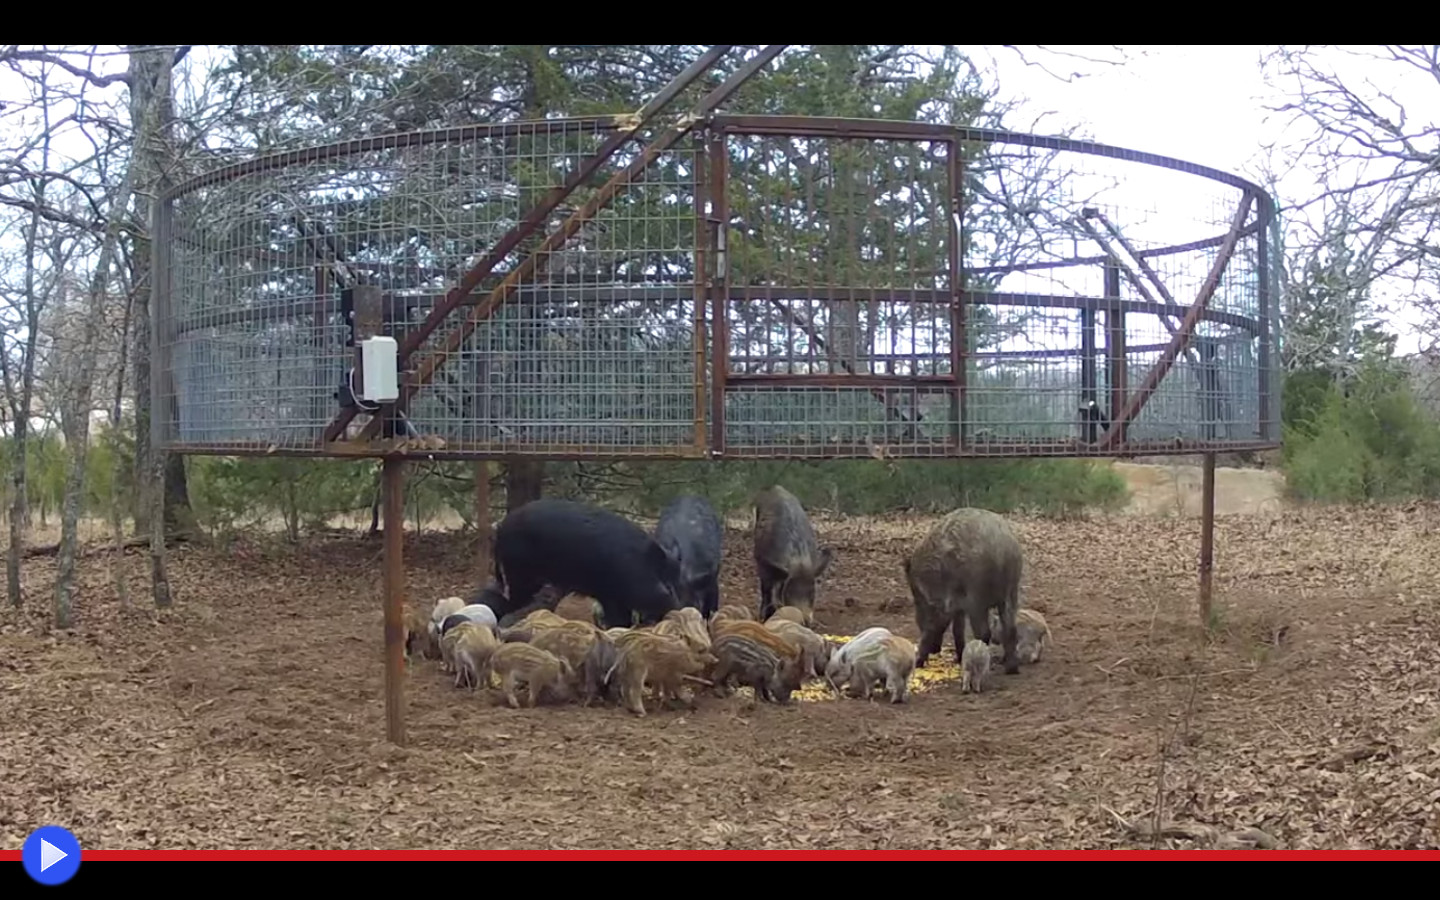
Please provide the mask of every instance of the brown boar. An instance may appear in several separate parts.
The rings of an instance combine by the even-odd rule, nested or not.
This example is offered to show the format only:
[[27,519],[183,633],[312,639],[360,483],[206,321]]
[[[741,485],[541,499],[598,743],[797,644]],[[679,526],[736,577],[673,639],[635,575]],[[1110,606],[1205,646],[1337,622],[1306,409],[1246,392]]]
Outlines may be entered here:
[[[465,628],[454,644],[452,651],[452,659],[456,674],[455,687],[468,686],[473,690],[479,686],[481,672],[485,673],[488,680],[487,663],[494,650],[501,646],[501,642],[490,626],[477,623],[471,628]],[[461,626],[456,626],[451,631],[461,630]]]
[[832,645],[812,630],[787,619],[773,618],[766,624],[766,628],[792,644],[800,653],[800,663],[802,672],[806,678],[812,676],[823,677],[827,665],[830,660]]
[[772,646],[756,641],[746,633],[730,632],[717,637],[711,649],[718,661],[711,676],[717,688],[728,694],[732,681],[751,686],[757,699],[773,703],[788,703],[793,692],[801,686],[803,677],[798,658],[787,657],[775,651]]
[[441,667],[442,671],[451,672],[455,671],[454,658],[455,647],[463,637],[477,629],[488,627],[467,621],[456,625],[446,632],[440,640],[442,659]]
[[715,637],[717,641],[719,637],[729,634],[741,635],[770,648],[774,652],[783,658],[794,661],[800,665],[802,652],[797,645],[774,631],[753,620],[733,621],[728,620],[721,623]]
[[961,693],[978,693],[983,691],[990,667],[991,659],[989,645],[980,639],[972,639],[964,645],[960,666],[962,673]]
[[436,627],[448,617],[458,612],[467,605],[463,598],[452,596],[437,601],[433,608],[431,618],[433,623]]
[[783,606],[778,609],[763,623],[768,626],[777,621],[790,621],[803,626],[807,624],[805,613],[799,608],[792,606]]
[[747,607],[731,604],[720,607],[711,617],[709,621],[709,627],[713,639],[716,621],[735,620],[755,620],[754,613]]
[[1022,608],[1017,611],[1016,619],[1017,639],[1017,655],[1023,664],[1034,664],[1041,660],[1045,649],[1051,642],[1051,632],[1043,615],[1032,609]]
[[989,609],[998,609],[1006,674],[1018,674],[1016,620],[1023,563],[1022,548],[1012,526],[1002,517],[988,510],[961,508],[940,519],[904,561],[903,569],[914,600],[915,619],[921,635],[916,666],[923,666],[930,655],[940,651],[947,628],[951,631],[957,662],[963,654],[966,621],[974,637],[986,642],[990,641]]
[[874,643],[886,637],[892,636],[892,632],[883,627],[875,626],[863,630],[849,641],[833,649],[824,674],[832,689],[838,693],[841,685],[847,683],[850,678],[854,658]]
[[427,659],[439,659],[441,655],[440,647],[429,616],[417,610],[408,610],[405,619],[405,655],[408,660],[418,655]]
[[528,627],[534,629],[539,629],[562,626],[572,621],[548,609],[537,609],[527,615],[515,624],[519,627]]
[[567,697],[573,672],[565,660],[527,643],[502,643],[490,656],[485,677],[488,681],[488,672],[493,672],[500,677],[500,689],[507,705],[513,708],[521,707],[516,692],[517,684],[523,682],[527,689],[527,706],[537,706],[544,691],[549,690],[559,698]]
[[909,682],[916,665],[916,645],[904,638],[890,633],[864,645],[849,659],[848,694],[866,699],[870,698],[877,683],[883,682],[892,703],[906,703],[909,695]]
[[589,623],[577,622],[578,628],[563,626],[543,630],[536,634],[530,643],[534,647],[547,651],[566,661],[578,675],[584,659],[597,639],[598,633]]
[[753,542],[753,552],[760,588],[759,620],[769,619],[776,606],[795,606],[805,614],[803,624],[808,625],[813,621],[816,583],[834,559],[832,547],[820,545],[807,515],[797,498],[783,487],[777,485],[764,490],[756,497]]
[[647,683],[654,687],[662,704],[668,695],[694,708],[694,699],[683,686],[683,680],[697,678],[716,662],[710,651],[697,651],[683,640],[641,631],[632,635],[618,650],[618,657],[606,679],[616,681],[625,708],[637,716],[646,716],[643,700],[643,691]]
[[653,628],[656,633],[669,634],[681,637],[694,648],[698,650],[708,650],[713,640],[699,611],[692,607],[684,607],[670,612]]

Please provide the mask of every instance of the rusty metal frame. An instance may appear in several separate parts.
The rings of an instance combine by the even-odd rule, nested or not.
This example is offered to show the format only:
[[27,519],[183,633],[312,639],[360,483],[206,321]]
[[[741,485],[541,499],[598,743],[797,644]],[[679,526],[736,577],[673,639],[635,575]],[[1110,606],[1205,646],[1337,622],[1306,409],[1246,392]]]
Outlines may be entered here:
[[[388,441],[372,446],[345,441],[305,448],[286,448],[283,455],[307,458],[351,458],[400,457],[413,460],[438,461],[499,461],[516,456],[514,445],[497,442],[449,441],[444,448],[432,449],[393,447]],[[990,440],[974,439],[963,449],[963,458],[1094,457],[1093,445],[1073,439],[1020,439]],[[1274,449],[1275,443],[1266,440],[1224,441],[1146,439],[1129,441],[1105,455],[1117,458],[1199,454],[1209,452],[1241,452]],[[766,458],[822,459],[874,457],[874,446],[839,442],[824,445],[798,444],[784,451],[745,451],[728,453],[725,458],[757,459]],[[275,457],[278,453],[273,443],[261,441],[231,441],[197,444],[180,442],[166,445],[165,452],[201,456]],[[710,454],[695,451],[689,444],[629,446],[623,451],[609,454],[609,458],[646,461],[707,458]],[[570,444],[537,444],[526,450],[526,455],[558,460],[592,460],[596,458],[594,446]],[[952,440],[948,438],[913,442],[911,446],[935,449],[934,453],[915,454],[915,458],[957,459]]]
[[1195,328],[1201,319],[1238,244],[1240,232],[1253,206],[1256,194],[1247,190],[1233,220],[1229,238],[1222,246],[1190,309],[1172,340],[1134,394],[1128,397],[1123,407],[1099,442],[1100,450],[1110,450],[1124,429],[1139,413],[1174,364],[1179,354],[1189,344]]
[[711,132],[708,153],[711,170],[708,185],[710,195],[706,239],[713,272],[697,272],[696,277],[706,279],[713,321],[711,357],[711,419],[710,453],[715,456],[724,456],[726,419],[725,399],[728,376],[729,340],[729,287],[727,246],[728,206],[727,186],[729,157],[726,134],[723,127],[716,127]]
[[[694,62],[641,108],[627,127],[619,128],[559,186],[553,189],[485,254],[430,312],[418,329],[406,336],[400,347],[399,362],[403,368],[413,354],[494,268],[526,238],[542,227],[548,215],[585,182],[607,161],[657,116],[688,87],[723,58],[733,45],[717,45]],[[342,408],[325,428],[322,438],[327,442],[336,440],[361,411],[356,405]],[[557,233],[560,243],[569,238],[581,223],[573,215]],[[381,425],[381,416],[374,416],[361,435],[372,437]],[[403,407],[414,394],[414,389],[403,393],[397,406]],[[531,267],[542,254],[538,251],[527,259]],[[551,242],[547,241],[541,249],[548,249]],[[428,370],[431,375],[438,361]]]
[[[691,131],[696,123],[708,115],[783,51],[789,45],[768,45],[752,57],[722,84],[704,96],[688,114],[653,140],[633,162],[612,177],[579,209],[505,277],[486,299],[467,315],[458,328],[448,333],[443,345],[425,357],[417,369],[405,377],[397,406],[401,408],[433,377],[437,369],[454,353],[482,322],[486,320],[515,293],[522,279],[534,274],[538,263],[550,252],[560,247],[612,200],[631,185],[642,180],[647,169],[658,157]],[[382,424],[376,417],[360,432],[359,441],[372,440]]]
[[[944,438],[945,455],[1070,455],[1087,452],[1119,456],[1275,447],[1272,421],[1273,291],[1267,266],[1273,203],[1260,187],[1228,173],[1171,158],[1096,143],[986,129],[878,120],[718,114],[716,108],[788,45],[766,46],[655,141],[497,285],[477,291],[497,263],[604,162],[604,151],[618,149],[685,87],[670,85],[635,115],[519,122],[374,137],[270,155],[225,167],[164,191],[157,209],[201,187],[290,166],[374,150],[528,134],[612,130],[600,148],[565,185],[555,189],[458,284],[441,297],[386,295],[384,307],[407,358],[419,351],[445,318],[466,306],[464,322],[403,381],[401,405],[413,397],[468,334],[510,298],[532,288],[520,284],[546,250],[561,244],[684,135],[694,133],[697,159],[705,169],[696,176],[696,283],[688,288],[656,288],[685,294],[695,305],[697,432],[689,447],[630,447],[614,455],[627,457],[725,455],[725,399],[727,390],[757,390],[767,385],[867,387],[892,409],[893,390],[949,391],[961,407],[954,432]],[[951,216],[950,286],[944,290],[802,289],[812,299],[824,294],[835,302],[863,302],[875,296],[950,306],[952,321],[952,373],[948,376],[836,375],[749,375],[728,373],[728,308],[749,293],[730,287],[726,252],[728,141],[738,135],[800,136],[921,141],[945,145]],[[1000,142],[1107,157],[1189,173],[1243,190],[1244,201],[1227,233],[1186,243],[1138,251],[1102,216],[1102,224],[1141,269],[1134,273],[1097,229],[1087,228],[1105,251],[1102,255],[965,270],[960,217],[963,211],[962,145],[971,142]],[[1105,311],[1106,349],[1112,376],[1112,425],[1098,444],[1045,441],[976,442],[963,431],[967,363],[990,354],[971,353],[965,328],[971,303]],[[1188,352],[1196,325],[1202,320],[1230,324],[1259,338],[1260,441],[1129,442],[1125,433],[1181,353]],[[1105,263],[1115,278],[1101,298],[968,291],[966,274],[1072,267],[1088,262]],[[1240,240],[1255,235],[1260,245],[1260,310],[1252,317],[1207,307]],[[1124,316],[1131,312],[1157,315],[1172,333],[1160,359],[1132,395],[1124,383]],[[1146,259],[1213,247],[1221,249],[1193,305],[1176,304]],[[376,415],[354,443],[334,440],[349,423],[327,429],[324,440],[312,450],[285,450],[303,455],[375,456],[408,451],[371,439],[382,423]],[[320,286],[327,276],[338,279],[334,255],[317,251],[315,296],[304,302],[305,312],[323,317],[339,309],[336,295]],[[514,446],[464,445],[414,455],[435,458],[491,458],[515,453]],[[247,443],[197,446],[176,442],[166,447],[182,453],[250,453]],[[430,306],[426,321],[416,328],[398,328],[398,309]],[[581,447],[537,445],[522,452],[563,458],[588,455]],[[240,321],[301,303],[289,301],[223,314],[222,319]],[[707,71],[729,46],[714,48],[681,76]],[[1144,300],[1120,300],[1117,283],[1123,270]],[[704,439],[704,367],[710,371],[710,438]],[[166,333],[184,333],[188,323],[171,320]],[[776,288],[767,296],[776,304],[790,289]],[[167,239],[198,243],[165,227]],[[832,456],[838,453],[798,451],[799,456]],[[1258,201],[1259,213],[1248,225],[1249,211]]]
[[957,450],[966,446],[966,422],[968,375],[968,361],[971,357],[968,326],[968,308],[963,296],[966,288],[963,260],[964,183],[960,140],[951,140],[947,147],[947,191],[950,202],[950,213],[947,225],[949,234],[948,273],[951,296],[951,367],[955,384],[952,396],[952,418],[955,423],[955,438]]

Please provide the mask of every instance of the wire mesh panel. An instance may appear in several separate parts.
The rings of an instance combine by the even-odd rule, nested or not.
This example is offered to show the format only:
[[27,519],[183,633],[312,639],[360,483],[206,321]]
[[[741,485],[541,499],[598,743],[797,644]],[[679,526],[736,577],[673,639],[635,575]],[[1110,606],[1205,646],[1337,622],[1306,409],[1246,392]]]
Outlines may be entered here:
[[[403,340],[425,321],[470,265],[591,154],[609,128],[596,122],[567,120],[379,139],[305,153],[182,193],[172,213],[168,344],[161,349],[173,372],[173,413],[165,437],[178,449],[321,449],[354,357],[344,300],[357,284],[378,287],[383,298],[378,333]],[[441,437],[451,451],[568,453],[693,452],[704,440],[696,437],[694,152],[679,149],[663,154],[561,246],[536,252],[540,242],[640,151],[634,147],[615,156],[445,317],[407,368],[417,388],[405,414],[417,431]],[[481,304],[508,277],[509,301],[482,315]],[[525,277],[515,278],[520,260],[537,256]],[[351,438],[367,424],[368,416],[349,427]]]
[[[393,438],[421,438],[445,456],[867,456],[1108,455],[1270,447],[1278,443],[1274,207],[1259,188],[1209,169],[1082,142],[914,123],[762,116],[716,116],[661,153],[646,150],[654,134],[643,129],[601,164],[593,154],[616,132],[613,119],[561,119],[388,136],[275,155],[214,172],[173,190],[157,207],[155,438],[178,452],[379,453],[394,450]],[[392,335],[401,345],[403,384],[399,403],[377,407],[354,402],[355,339]],[[514,244],[524,221],[535,230]]]
[[723,453],[733,456],[948,456],[1112,455],[1274,446],[1277,385],[1271,274],[1261,268],[1268,199],[1254,186],[1200,167],[1082,142],[908,123],[738,116],[716,122],[730,133],[725,217],[728,268],[716,274],[726,309],[719,345],[724,356]]

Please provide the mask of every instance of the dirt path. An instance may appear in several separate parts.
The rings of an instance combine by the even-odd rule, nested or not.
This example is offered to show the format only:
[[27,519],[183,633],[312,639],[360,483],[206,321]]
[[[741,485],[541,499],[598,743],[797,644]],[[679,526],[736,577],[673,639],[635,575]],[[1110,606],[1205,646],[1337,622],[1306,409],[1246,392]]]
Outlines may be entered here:
[[[1171,465],[1130,463],[1117,461],[1111,465],[1126,481],[1132,493],[1126,514],[1200,516],[1202,472],[1201,466],[1188,463]],[[1216,515],[1249,514],[1276,514],[1285,508],[1283,474],[1275,470],[1216,467]]]

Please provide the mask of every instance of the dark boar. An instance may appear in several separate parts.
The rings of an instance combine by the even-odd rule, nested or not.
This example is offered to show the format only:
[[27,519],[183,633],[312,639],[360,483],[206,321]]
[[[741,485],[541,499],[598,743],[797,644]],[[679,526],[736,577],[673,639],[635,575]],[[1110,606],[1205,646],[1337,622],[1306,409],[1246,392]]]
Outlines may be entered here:
[[508,594],[505,608],[494,610],[503,621],[508,614],[531,603],[536,593],[547,583],[558,591],[556,602],[571,592],[592,597],[603,609],[605,627],[633,625],[636,614],[646,624],[659,621],[666,612],[680,607],[674,590],[679,576],[679,563],[638,526],[618,514],[588,504],[556,499],[540,499],[525,505],[507,515],[497,528],[495,546],[495,578]]
[[[482,604],[494,611],[497,607],[507,605],[507,596],[498,583],[493,580],[487,584],[473,597],[468,601],[470,605]],[[488,623],[493,625],[498,623]]]
[[706,620],[719,608],[719,574],[723,549],[723,527],[713,508],[702,498],[691,495],[682,495],[672,500],[661,513],[655,532],[655,540],[678,564],[677,598],[682,606],[696,608]]
[[904,561],[904,569],[914,602],[916,623],[921,634],[916,665],[922,667],[929,656],[940,651],[947,626],[951,629],[957,663],[962,659],[965,643],[965,623],[968,618],[973,636],[990,643],[989,609],[998,608],[1006,674],[1018,674],[1016,621],[1023,561],[1021,545],[1010,524],[1002,517],[985,509],[961,508],[942,518]]
[[813,620],[816,580],[825,572],[833,557],[832,548],[820,546],[808,517],[797,498],[783,487],[774,486],[758,494],[755,503],[754,538],[753,552],[758,575],[761,595],[759,618],[762,622],[770,618],[777,606],[795,606],[805,614],[807,627]]

